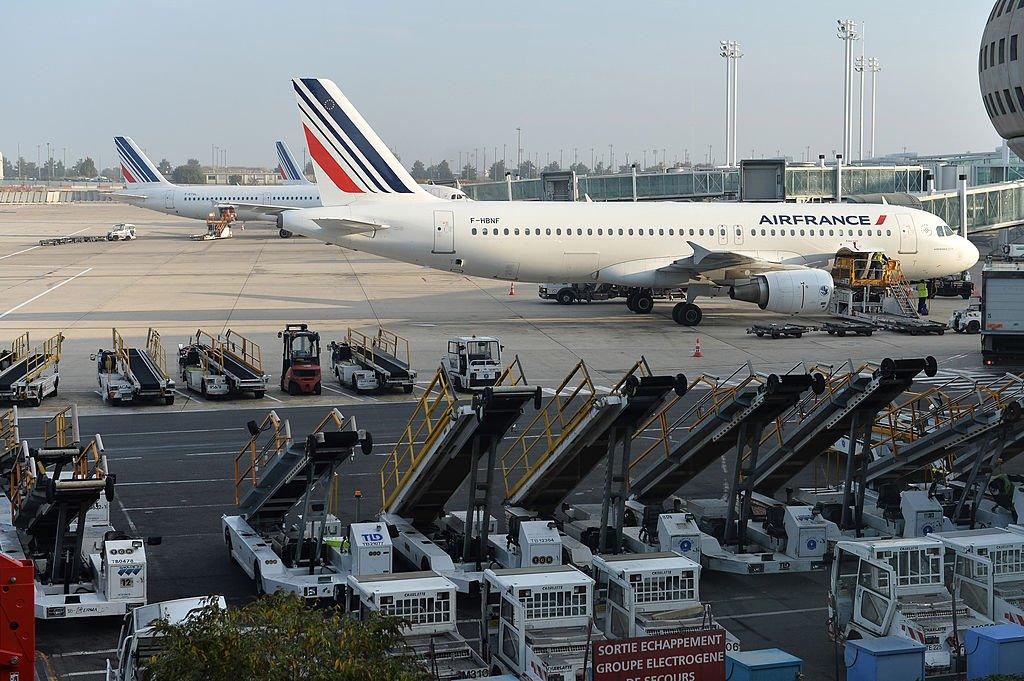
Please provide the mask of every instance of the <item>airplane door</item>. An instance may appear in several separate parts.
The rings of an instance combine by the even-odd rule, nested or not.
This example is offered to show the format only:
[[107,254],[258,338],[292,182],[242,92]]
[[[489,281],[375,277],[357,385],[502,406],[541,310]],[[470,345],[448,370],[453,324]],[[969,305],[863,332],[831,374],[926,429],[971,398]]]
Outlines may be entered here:
[[719,245],[726,246],[728,245],[728,233],[727,229],[725,225],[718,225],[718,241]]
[[174,191],[170,190],[165,193],[165,209],[174,209]]
[[897,215],[897,220],[900,230],[900,242],[899,253],[905,253],[910,254],[917,253],[918,249],[917,242],[917,233],[913,218],[911,215]]
[[452,211],[434,211],[434,218],[435,224],[433,253],[455,253],[454,238],[454,217]]

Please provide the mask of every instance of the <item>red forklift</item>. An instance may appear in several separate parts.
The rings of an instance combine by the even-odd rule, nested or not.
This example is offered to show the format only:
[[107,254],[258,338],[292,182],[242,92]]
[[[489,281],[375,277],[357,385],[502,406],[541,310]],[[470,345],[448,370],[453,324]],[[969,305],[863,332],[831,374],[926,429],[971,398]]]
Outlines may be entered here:
[[309,394],[321,395],[322,391],[320,357],[320,337],[318,333],[309,330],[306,323],[300,324],[286,324],[285,330],[278,333],[278,337],[283,339],[283,354],[280,384],[281,389],[290,395]]

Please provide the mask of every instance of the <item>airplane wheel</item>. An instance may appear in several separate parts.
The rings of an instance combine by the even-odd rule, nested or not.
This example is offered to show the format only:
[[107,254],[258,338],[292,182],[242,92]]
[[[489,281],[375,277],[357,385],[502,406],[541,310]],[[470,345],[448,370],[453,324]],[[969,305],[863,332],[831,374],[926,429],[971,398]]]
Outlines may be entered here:
[[702,319],[702,312],[699,306],[691,303],[687,303],[683,302],[676,305],[673,309],[672,316],[674,321],[678,324],[685,326],[695,326],[699,325]]
[[626,301],[627,310],[631,312],[636,312],[636,305],[635,307],[636,299],[636,294],[629,294],[627,297],[627,303]]
[[641,314],[649,314],[653,311],[654,303],[653,297],[647,294],[640,294],[635,298],[634,312]]
[[290,238],[293,234],[293,233],[289,231],[284,229],[280,229],[279,234],[280,238],[285,239]]

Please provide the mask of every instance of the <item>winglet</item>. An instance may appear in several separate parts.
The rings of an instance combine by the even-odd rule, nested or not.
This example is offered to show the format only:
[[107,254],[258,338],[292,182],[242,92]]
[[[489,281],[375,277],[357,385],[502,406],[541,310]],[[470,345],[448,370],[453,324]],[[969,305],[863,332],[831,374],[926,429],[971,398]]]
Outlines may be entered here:
[[115,136],[114,141],[117,152],[121,162],[121,171],[126,183],[130,185],[139,184],[170,184],[159,171],[156,166],[134,142],[130,137]]

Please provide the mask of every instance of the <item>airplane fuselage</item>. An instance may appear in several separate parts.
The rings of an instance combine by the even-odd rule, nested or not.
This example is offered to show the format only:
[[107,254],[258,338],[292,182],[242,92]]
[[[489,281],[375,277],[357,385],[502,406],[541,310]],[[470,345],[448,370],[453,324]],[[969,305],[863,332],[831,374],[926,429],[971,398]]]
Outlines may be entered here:
[[[660,269],[695,256],[691,243],[710,252],[731,252],[785,266],[822,266],[842,249],[858,252],[882,252],[899,260],[907,277],[914,280],[956,274],[977,262],[977,249],[930,212],[897,206],[844,204],[489,202],[441,201],[378,201],[360,198],[346,205],[284,213],[286,227],[324,241],[402,261],[488,278],[527,281],[593,281],[643,287],[664,287],[686,284],[692,277]],[[373,232],[347,235],[320,227],[313,221],[319,217],[344,218],[386,226]],[[742,267],[728,271],[701,272],[701,278],[717,280],[744,278]]]
[[[124,194],[144,196],[144,199],[130,198],[126,199],[132,204],[162,213],[203,220],[219,206],[239,203],[269,205],[297,208],[307,208],[321,206],[320,198],[316,185],[305,183],[258,186],[220,185],[175,185],[171,184],[129,185]],[[276,216],[240,208],[235,210],[239,219],[245,221],[276,221]]]

